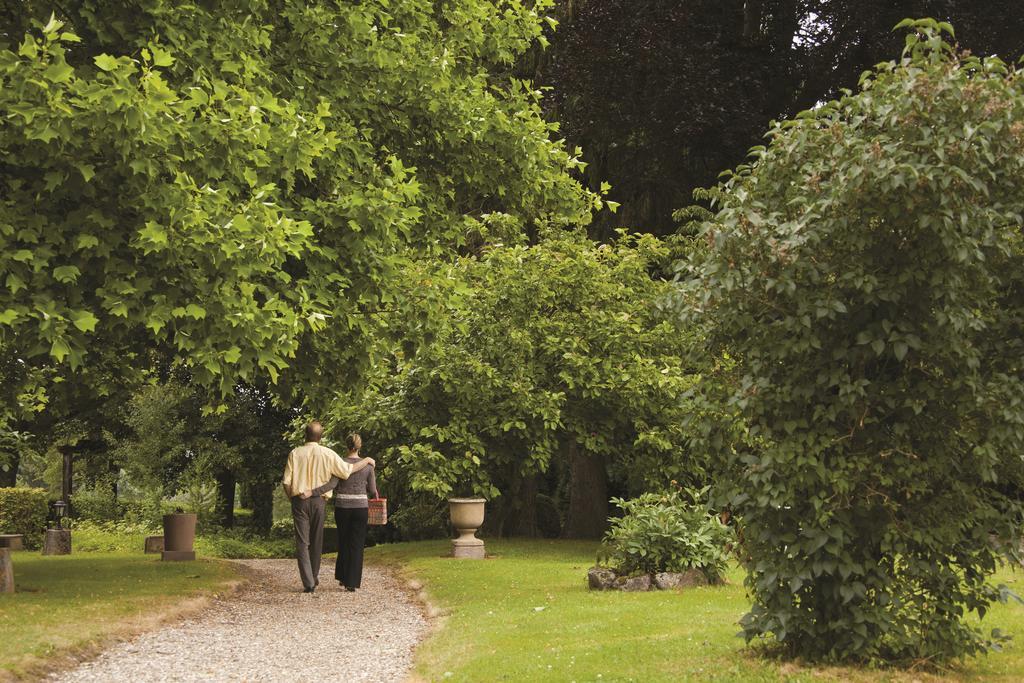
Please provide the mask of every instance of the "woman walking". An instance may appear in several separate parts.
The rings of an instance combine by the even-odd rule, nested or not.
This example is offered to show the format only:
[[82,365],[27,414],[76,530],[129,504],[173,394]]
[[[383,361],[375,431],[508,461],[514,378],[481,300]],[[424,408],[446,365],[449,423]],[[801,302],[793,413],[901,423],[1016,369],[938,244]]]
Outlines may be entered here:
[[[333,476],[326,484],[306,493],[319,496],[334,489],[335,515],[338,538],[338,557],[336,563],[335,576],[341,586],[350,592],[360,588],[363,564],[363,555],[367,529],[369,497],[379,498],[375,476],[375,467],[371,465],[352,474],[345,481]],[[359,433],[350,433],[346,439],[347,454],[345,462],[358,463],[362,442]]]

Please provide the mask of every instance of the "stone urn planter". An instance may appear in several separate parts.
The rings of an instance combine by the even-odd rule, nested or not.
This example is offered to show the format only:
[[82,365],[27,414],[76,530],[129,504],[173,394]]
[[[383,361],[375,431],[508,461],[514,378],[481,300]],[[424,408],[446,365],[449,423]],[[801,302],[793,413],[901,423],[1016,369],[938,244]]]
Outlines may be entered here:
[[160,558],[165,561],[186,561],[195,560],[195,553],[193,547],[195,537],[196,515],[188,513],[176,513],[163,516],[164,542],[164,548]]
[[483,524],[485,511],[485,499],[479,498],[453,498],[449,500],[452,524],[459,536],[453,540],[452,557],[462,559],[483,559],[485,555],[484,541],[475,537],[476,530]]

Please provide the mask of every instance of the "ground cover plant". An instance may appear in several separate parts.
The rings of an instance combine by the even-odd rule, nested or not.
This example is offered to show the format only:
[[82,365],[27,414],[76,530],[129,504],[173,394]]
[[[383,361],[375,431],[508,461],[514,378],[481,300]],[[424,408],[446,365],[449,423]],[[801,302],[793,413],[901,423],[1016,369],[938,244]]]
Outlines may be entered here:
[[739,518],[741,549],[754,604],[742,624],[748,639],[766,638],[794,656],[845,661],[934,662],[980,653],[1001,639],[1001,631],[965,617],[984,616],[1004,593],[990,577],[1002,555],[1016,556],[1020,530],[1021,454],[1024,450],[1024,241],[1022,237],[1024,150],[1024,75],[995,58],[980,59],[957,53],[948,41],[952,27],[927,20],[911,22],[904,57],[864,74],[859,90],[772,128],[769,144],[717,191],[719,212],[704,227],[705,251],[680,277],[684,320],[699,327],[711,353],[736,359],[700,392],[712,409],[737,414],[748,429],[737,436],[708,421],[705,444],[725,463],[719,475],[721,502]]
[[67,556],[42,556],[28,551],[13,554],[17,593],[0,597],[0,680],[5,674],[26,675],[58,662],[61,656],[90,650],[114,637],[155,625],[159,618],[173,615],[188,598],[220,589],[238,577],[227,563],[206,560],[184,563],[160,562],[155,556],[145,556],[138,552],[77,553]]
[[[390,563],[422,583],[430,601],[445,612],[436,631],[418,648],[414,673],[428,681],[673,681],[834,681],[924,683],[948,679],[968,681],[1018,681],[1024,671],[1024,645],[1012,641],[1004,650],[937,673],[789,663],[756,655],[737,636],[737,621],[750,607],[742,581],[743,571],[734,565],[727,574],[728,584],[684,590],[631,593],[588,591],[585,573],[599,547],[596,542],[513,539],[487,539],[488,560],[458,562],[444,556],[450,545],[447,540],[377,546],[367,551],[369,561]],[[1024,627],[1024,605],[996,605],[985,621],[1012,632]],[[1010,585],[1022,585],[1024,574],[1002,569],[997,578]]]

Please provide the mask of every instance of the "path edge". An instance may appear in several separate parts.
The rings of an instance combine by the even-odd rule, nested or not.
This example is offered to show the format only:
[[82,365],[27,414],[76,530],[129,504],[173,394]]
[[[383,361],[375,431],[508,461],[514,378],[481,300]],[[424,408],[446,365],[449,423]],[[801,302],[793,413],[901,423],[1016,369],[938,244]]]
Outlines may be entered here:
[[96,657],[109,648],[144,634],[197,615],[211,607],[215,601],[235,596],[251,581],[252,573],[248,567],[237,562],[221,558],[203,558],[210,560],[230,564],[237,577],[227,581],[214,590],[207,591],[170,605],[161,614],[143,618],[136,617],[127,622],[123,622],[116,630],[83,644],[67,647],[49,656],[31,661],[17,671],[0,671],[0,683],[9,683],[41,680],[53,674],[71,670]]
[[417,642],[413,654],[413,662],[406,676],[402,679],[403,683],[429,683],[415,672],[417,653],[421,645],[443,629],[447,621],[448,611],[441,608],[432,602],[431,598],[424,584],[409,567],[399,561],[366,557],[366,564],[390,573],[400,588],[418,608],[427,625],[427,629]]

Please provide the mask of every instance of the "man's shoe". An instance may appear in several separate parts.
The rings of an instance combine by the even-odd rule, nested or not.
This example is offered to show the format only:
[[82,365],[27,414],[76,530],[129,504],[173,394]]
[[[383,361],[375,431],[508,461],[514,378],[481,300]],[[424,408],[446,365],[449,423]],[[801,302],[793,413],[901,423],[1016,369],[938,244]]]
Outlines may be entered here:
[[356,588],[352,587],[346,587],[346,591],[351,592],[355,592],[356,590]]
[[313,587],[304,588],[303,591],[305,593],[313,593],[315,589],[315,586]]

